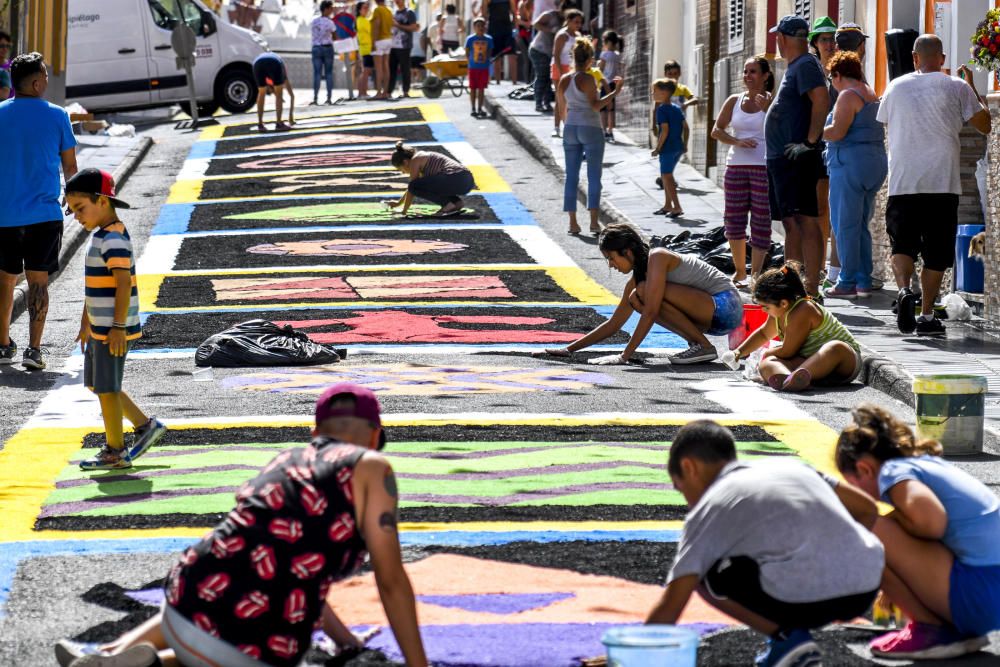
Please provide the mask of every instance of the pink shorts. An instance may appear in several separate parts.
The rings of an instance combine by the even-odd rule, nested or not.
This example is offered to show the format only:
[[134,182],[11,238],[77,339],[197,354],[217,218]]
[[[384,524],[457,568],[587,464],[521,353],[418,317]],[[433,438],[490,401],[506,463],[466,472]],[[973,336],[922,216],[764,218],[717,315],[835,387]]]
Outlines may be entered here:
[[488,87],[489,81],[489,69],[474,69],[470,68],[468,71],[468,86],[470,90],[484,90]]

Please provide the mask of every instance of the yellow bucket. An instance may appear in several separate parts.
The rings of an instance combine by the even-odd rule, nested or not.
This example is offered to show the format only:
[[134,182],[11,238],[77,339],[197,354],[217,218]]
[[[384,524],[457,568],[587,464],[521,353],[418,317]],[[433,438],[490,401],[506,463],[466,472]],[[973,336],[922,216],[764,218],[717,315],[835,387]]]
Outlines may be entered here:
[[917,433],[921,438],[937,440],[942,444],[946,455],[969,455],[981,453],[983,449],[985,398],[988,388],[987,378],[981,376],[969,375],[921,375],[914,378],[912,388],[916,401],[916,419]]

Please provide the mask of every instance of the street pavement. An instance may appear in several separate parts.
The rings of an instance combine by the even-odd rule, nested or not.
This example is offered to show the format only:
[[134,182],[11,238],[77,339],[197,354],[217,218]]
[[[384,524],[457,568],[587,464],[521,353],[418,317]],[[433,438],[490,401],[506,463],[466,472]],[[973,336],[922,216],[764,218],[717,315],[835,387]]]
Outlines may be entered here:
[[[778,396],[717,364],[672,368],[664,358],[683,344],[671,333],[657,329],[642,348],[647,363],[628,367],[590,366],[584,360],[622,347],[624,337],[569,360],[534,358],[531,353],[573,339],[607,315],[619,299],[625,278],[609,271],[592,238],[566,236],[560,182],[490,119],[469,119],[466,99],[417,100],[388,104],[364,103],[303,111],[301,128],[287,134],[259,136],[245,115],[192,135],[161,125],[145,132],[156,142],[120,195],[136,207],[124,215],[136,246],[146,338],[128,358],[124,389],[172,428],[166,439],[130,470],[83,476],[75,464],[96,443],[101,424],[97,403],[80,385],[82,358],[73,344],[82,305],[82,256],[76,255],[54,286],[46,337],[50,369],[34,374],[4,368],[0,433],[0,665],[51,665],[51,643],[63,636],[102,641],[148,617],[163,598],[156,588],[175,554],[231,507],[234,489],[279,450],[307,439],[312,403],[324,386],[343,379],[368,385],[382,397],[390,443],[387,453],[401,479],[402,539],[416,585],[429,653],[434,664],[571,666],[579,656],[600,654],[602,628],[641,621],[668,569],[685,508],[662,468],[673,432],[692,418],[714,418],[733,428],[743,457],[793,457],[830,471],[832,444],[854,405],[874,400],[905,416],[908,408],[862,385],[800,396]],[[483,215],[473,220],[398,219],[379,205],[400,183],[385,161],[395,137],[416,137],[419,144],[457,156],[474,170],[480,189],[471,199]],[[324,367],[220,369],[196,373],[192,350],[202,338],[232,323],[256,317],[298,324],[318,339],[348,350],[345,361]],[[700,664],[726,665],[744,662],[761,642],[697,602],[681,621],[706,636]],[[345,583],[344,618],[354,625],[385,624],[364,581]],[[863,633],[835,629],[822,635],[833,664],[867,664]],[[371,643],[391,659],[399,654],[388,630]],[[454,612],[455,595],[492,600],[496,607],[465,606]],[[988,478],[988,459],[963,464],[977,475]],[[12,328],[15,338],[27,333],[22,317]],[[988,664],[997,657],[984,655],[965,664]],[[594,587],[620,595],[591,598]],[[488,651],[497,636],[510,645]],[[599,586],[579,573],[600,575]]]

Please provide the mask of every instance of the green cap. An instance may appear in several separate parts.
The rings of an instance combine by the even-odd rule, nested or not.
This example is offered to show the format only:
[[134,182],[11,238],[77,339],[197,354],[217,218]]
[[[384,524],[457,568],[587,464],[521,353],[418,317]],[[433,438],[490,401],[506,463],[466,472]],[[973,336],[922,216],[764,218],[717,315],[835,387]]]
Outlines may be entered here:
[[807,40],[811,43],[816,36],[823,33],[835,33],[837,30],[837,25],[829,16],[824,16],[816,19],[813,25],[812,30],[808,35]]

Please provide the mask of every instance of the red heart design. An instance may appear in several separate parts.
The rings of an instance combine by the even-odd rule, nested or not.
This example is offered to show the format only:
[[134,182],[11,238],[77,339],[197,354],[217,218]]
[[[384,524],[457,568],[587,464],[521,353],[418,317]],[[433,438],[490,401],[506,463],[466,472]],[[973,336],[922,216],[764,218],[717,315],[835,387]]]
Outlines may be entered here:
[[325,565],[325,557],[319,553],[312,552],[300,555],[292,559],[291,571],[297,578],[305,580],[311,578],[321,571]]
[[231,580],[228,574],[222,573],[216,573],[206,577],[198,584],[198,597],[209,602],[213,602],[221,596],[230,584]]
[[269,525],[269,531],[275,537],[291,544],[297,542],[303,535],[302,523],[297,520],[291,519],[274,518]]
[[264,580],[270,580],[275,576],[276,566],[274,551],[270,546],[263,545],[259,545],[250,553],[250,559],[254,566],[259,577]]
[[237,535],[226,538],[216,538],[212,544],[211,551],[217,558],[222,559],[228,558],[242,550],[246,544],[244,539]]
[[301,494],[301,502],[307,514],[311,516],[320,516],[326,511],[328,504],[326,497],[318,490],[310,484],[304,482]]
[[244,620],[257,617],[267,612],[269,608],[269,598],[263,593],[259,591],[252,591],[246,595],[239,601],[235,607],[235,615],[240,619]]
[[284,490],[279,484],[269,483],[262,488],[259,494],[269,508],[276,511],[282,508],[284,504],[285,498]]
[[294,638],[278,635],[273,635],[268,640],[267,645],[270,650],[276,655],[283,658],[292,658],[298,654],[298,643]]
[[335,519],[329,529],[329,536],[332,541],[339,543],[347,540],[355,534],[355,522],[349,513],[345,512]]
[[284,617],[287,622],[291,624],[296,624],[302,622],[306,617],[306,595],[304,591],[300,589],[294,589],[289,595],[285,602],[284,613]]

